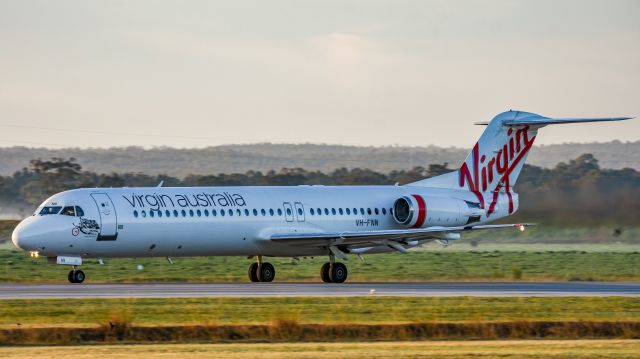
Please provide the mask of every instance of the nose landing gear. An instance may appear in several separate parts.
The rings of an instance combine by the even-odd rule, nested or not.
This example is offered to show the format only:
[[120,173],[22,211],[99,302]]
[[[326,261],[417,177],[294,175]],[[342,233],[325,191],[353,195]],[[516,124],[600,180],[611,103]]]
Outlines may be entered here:
[[273,282],[276,273],[273,265],[267,262],[262,262],[262,256],[257,256],[257,262],[251,264],[249,267],[248,275],[251,282]]
[[76,269],[75,265],[72,270],[68,273],[68,280],[69,282],[74,284],[78,284],[82,283],[85,279],[85,275],[83,271],[81,270],[76,270]]

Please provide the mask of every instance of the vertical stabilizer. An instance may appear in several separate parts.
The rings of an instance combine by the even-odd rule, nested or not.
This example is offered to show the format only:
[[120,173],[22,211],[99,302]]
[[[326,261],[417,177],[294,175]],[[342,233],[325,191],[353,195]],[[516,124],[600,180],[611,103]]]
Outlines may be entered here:
[[[487,123],[477,123],[487,126],[480,138],[457,171],[419,181],[409,186],[419,186],[468,190],[476,195],[482,208],[487,208],[487,213],[491,214],[499,193],[506,193],[509,198],[509,213],[513,212],[511,201],[511,189],[515,184],[530,150],[537,135],[538,129],[550,124],[623,120],[629,118],[577,118],[555,119],[545,117],[532,113],[517,111],[508,111],[499,114]],[[485,197],[492,199],[487,207],[485,207]]]

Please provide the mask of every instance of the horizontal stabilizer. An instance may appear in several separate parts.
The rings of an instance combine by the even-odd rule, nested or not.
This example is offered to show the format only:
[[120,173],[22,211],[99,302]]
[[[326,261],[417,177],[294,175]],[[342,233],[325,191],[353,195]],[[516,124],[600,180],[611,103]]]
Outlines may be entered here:
[[[516,114],[515,118],[501,120],[504,126],[520,126],[524,125],[535,126],[543,126],[553,124],[565,124],[572,123],[593,122],[618,121],[632,119],[632,117],[621,117],[599,118],[549,118],[534,114],[526,113],[521,113],[525,116],[519,116]],[[475,125],[488,125],[488,122],[476,122]]]

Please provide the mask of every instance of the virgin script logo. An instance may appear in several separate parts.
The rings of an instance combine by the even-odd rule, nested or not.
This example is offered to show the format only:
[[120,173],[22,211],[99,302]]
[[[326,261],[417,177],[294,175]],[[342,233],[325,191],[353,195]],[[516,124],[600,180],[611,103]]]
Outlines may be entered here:
[[[484,154],[480,156],[479,142],[476,143],[472,151],[472,167],[470,170],[466,161],[459,170],[459,186],[463,188],[467,185],[469,190],[475,194],[479,201],[481,208],[485,208],[485,201],[482,193],[487,192],[488,188],[494,195],[487,211],[487,216],[493,213],[499,197],[500,188],[504,187],[509,200],[509,213],[513,213],[513,203],[510,188],[510,175],[518,166],[520,162],[526,155],[532,146],[536,136],[533,136],[530,140],[528,134],[529,126],[525,126],[514,131],[510,126],[507,131],[508,139],[501,149],[496,152],[493,156],[489,158]],[[494,178],[499,178],[494,188],[490,190],[489,186],[494,182]]]

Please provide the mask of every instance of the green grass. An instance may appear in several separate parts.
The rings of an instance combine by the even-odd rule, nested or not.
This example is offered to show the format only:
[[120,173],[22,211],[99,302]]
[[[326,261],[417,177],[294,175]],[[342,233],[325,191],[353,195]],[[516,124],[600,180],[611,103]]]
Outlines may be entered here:
[[[412,251],[407,254],[392,253],[366,256],[363,263],[354,256],[347,262],[350,282],[367,281],[422,281],[475,280],[591,280],[632,281],[640,279],[640,250],[634,251],[608,252],[580,250],[560,251],[545,250],[537,245],[534,250],[507,251],[476,249],[456,250],[452,247],[443,249],[431,246],[424,250]],[[174,258],[174,264],[170,264],[163,258],[125,259],[106,259],[103,266],[91,259],[85,261],[83,268],[88,277],[87,283],[110,282],[176,281],[225,282],[234,281],[247,281],[247,268],[252,261],[242,257],[190,257],[186,258]],[[0,282],[50,282],[65,283],[69,267],[46,264],[46,258],[30,258],[26,252],[15,250],[0,250]],[[272,258],[266,259],[275,265],[277,273],[276,281],[319,281],[319,270],[326,258],[296,260],[283,258]],[[139,264],[143,265],[143,270],[136,269]],[[517,278],[514,273],[521,273],[521,278]]]
[[[424,281],[469,280],[600,280],[627,281],[640,280],[640,227],[620,228],[621,232],[615,235],[613,226],[562,227],[539,225],[521,233],[512,230],[480,231],[466,235],[463,239],[444,249],[433,242],[405,255],[395,253],[365,256],[364,263],[351,256],[351,260],[346,263],[349,269],[349,281]],[[106,265],[100,267],[94,259],[88,259],[82,267],[88,277],[87,282],[188,281],[246,281],[246,273],[250,261],[241,257],[199,257],[195,258],[174,258],[175,264],[171,265],[163,258],[139,259],[105,259]],[[69,267],[63,266],[47,265],[45,258],[31,259],[26,252],[15,249],[10,241],[10,234],[17,221],[0,221],[0,258],[0,282],[65,282]],[[319,281],[319,269],[326,257],[296,261],[284,258],[268,258],[276,267],[276,281]],[[136,270],[138,264],[143,264],[144,270]]]
[[115,322],[124,316],[136,326],[214,324],[267,324],[277,320],[291,320],[301,323],[334,324],[347,323],[374,324],[392,324],[437,321],[442,322],[541,321],[640,321],[640,298],[629,297],[423,297],[272,297],[268,298],[195,298],[123,299],[48,299],[0,300],[0,327],[11,328],[62,326],[83,327],[94,327],[111,319]]

